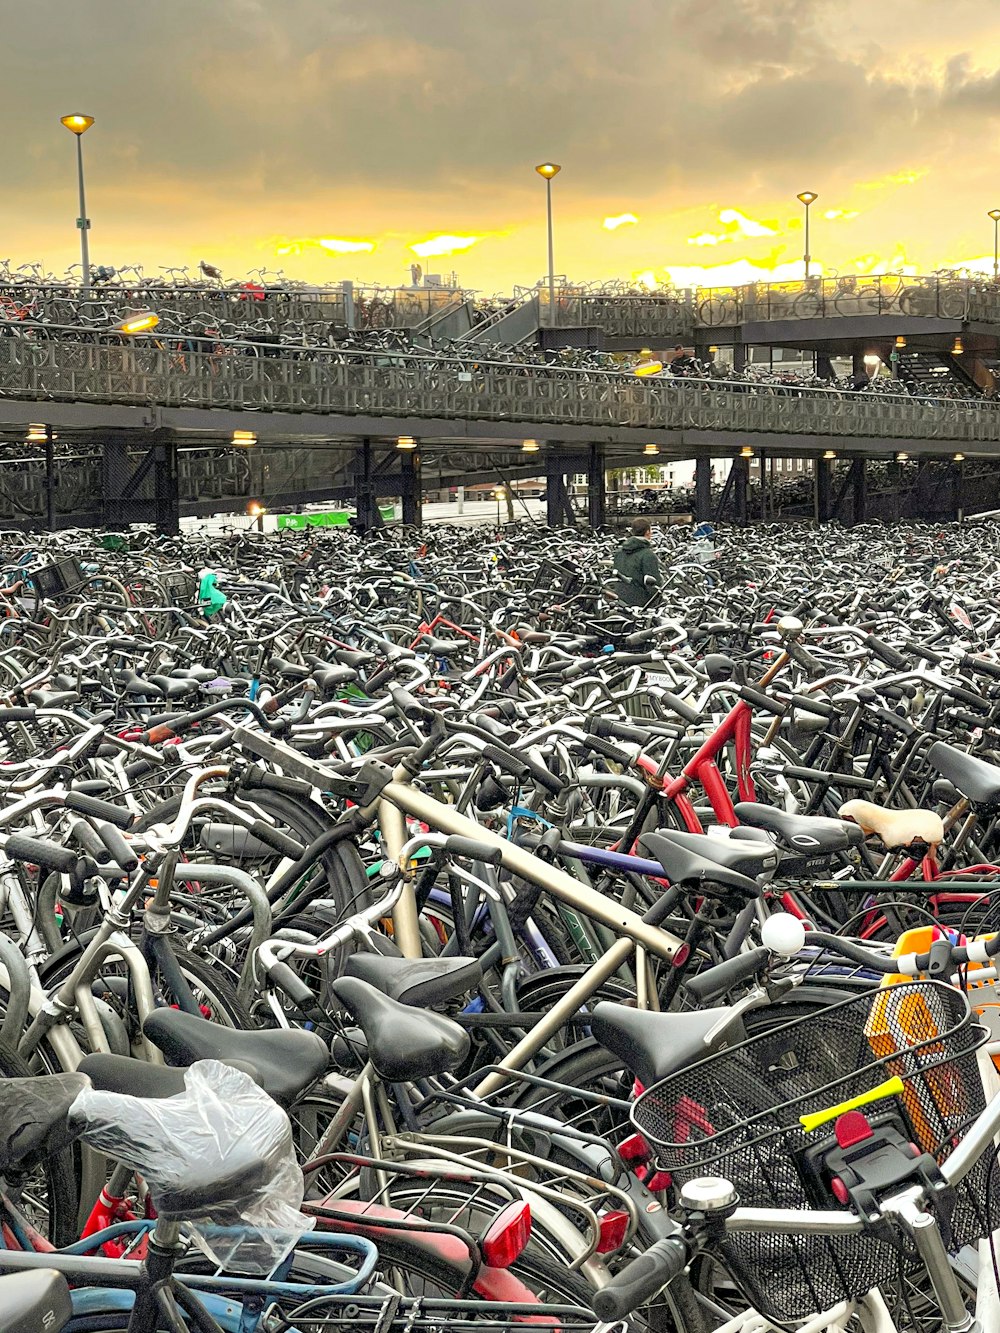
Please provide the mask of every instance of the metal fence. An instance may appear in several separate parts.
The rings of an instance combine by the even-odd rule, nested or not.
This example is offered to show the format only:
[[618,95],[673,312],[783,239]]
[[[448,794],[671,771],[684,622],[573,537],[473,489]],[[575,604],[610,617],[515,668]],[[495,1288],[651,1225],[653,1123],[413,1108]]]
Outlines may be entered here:
[[826,435],[994,443],[1000,441],[1000,406],[981,400],[941,400],[732,382],[723,385],[666,378],[639,380],[628,373],[568,370],[467,358],[402,354],[324,353],[297,356],[288,347],[269,357],[173,350],[146,339],[123,345],[30,340],[0,337],[0,397],[58,401],[283,412],[515,422],[556,429],[560,426]]
[[693,321],[697,327],[716,327],[760,321],[891,315],[906,317],[1000,322],[1000,284],[984,279],[966,279],[950,275],[924,276],[878,275],[821,278],[779,283],[761,283],[729,288],[714,287],[696,289],[693,299]]

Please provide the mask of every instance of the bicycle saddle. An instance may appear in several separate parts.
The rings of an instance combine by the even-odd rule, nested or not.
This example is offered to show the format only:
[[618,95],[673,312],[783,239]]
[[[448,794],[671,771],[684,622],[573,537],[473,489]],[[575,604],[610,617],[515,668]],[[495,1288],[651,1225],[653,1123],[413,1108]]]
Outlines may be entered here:
[[927,751],[927,760],[941,775],[947,779],[976,807],[990,811],[1000,805],[1000,768],[984,760],[966,753],[944,742],[936,742]]
[[749,899],[758,895],[758,885],[754,879],[693,850],[658,833],[643,834],[639,842],[639,849],[658,862],[670,884],[696,886],[707,893],[713,888],[733,891]]
[[70,1108],[81,1092],[89,1086],[88,1078],[79,1072],[54,1075],[0,1080],[0,1174],[27,1168],[39,1161],[63,1150],[77,1137],[68,1120]]
[[[140,1171],[150,1182],[159,1214],[193,1219],[220,1207],[232,1209],[271,1184],[292,1151],[291,1129],[285,1112],[266,1096],[245,1097],[228,1106],[229,1122],[224,1135],[206,1126],[202,1083],[209,1065],[186,1071],[184,1089],[170,1098],[143,1098],[92,1089],[76,1101],[69,1119],[79,1137]],[[225,1090],[227,1082],[213,1076],[213,1085]],[[235,1071],[226,1070],[231,1080]]]
[[99,1090],[152,1099],[170,1097],[185,1091],[184,1071],[177,1068],[152,1064],[130,1056],[97,1053],[88,1055],[78,1065],[78,1071],[89,1078],[92,1086]]
[[729,1021],[731,1010],[726,1006],[683,1012],[662,1012],[636,1009],[625,1005],[604,1001],[595,1005],[591,1021],[591,1035],[621,1060],[646,1088],[709,1055],[713,1049],[709,1039],[713,1031]]
[[176,1009],[160,1008],[149,1015],[143,1025],[143,1034],[160,1049],[170,1064],[183,1067],[204,1059],[212,1059],[235,1066],[250,1074],[263,1090],[282,1106],[289,1106],[328,1069],[330,1054],[325,1043],[315,1033],[287,1029],[247,1032],[225,1027]]
[[760,842],[732,840],[725,838],[668,829],[664,829],[641,835],[640,846],[649,849],[658,860],[658,852],[651,841],[665,839],[689,850],[719,865],[752,879],[768,876],[777,868],[778,854],[773,845]]
[[861,800],[851,800],[841,806],[838,813],[843,817],[853,819],[866,834],[875,833],[887,849],[906,847],[914,843],[936,846],[944,839],[943,821],[935,812],[924,809],[891,810],[879,805]]
[[774,833],[782,843],[805,855],[814,856],[844,850],[850,846],[860,845],[864,841],[863,832],[856,824],[821,816],[806,816],[791,814],[779,809],[754,802],[739,802],[733,809],[742,824]]
[[332,984],[331,992],[347,1010],[363,1032],[367,1048],[366,1055],[380,1076],[390,1082],[405,1082],[432,1076],[454,1068],[466,1058],[470,1047],[470,1039],[465,1031],[449,1019],[423,1010],[414,1010],[388,997],[364,981],[353,977],[341,977]]
[[409,1006],[433,1008],[464,995],[478,983],[482,976],[482,968],[478,958],[452,957],[440,959],[412,959],[375,953],[354,953],[346,959],[343,975],[362,980],[393,1000]]

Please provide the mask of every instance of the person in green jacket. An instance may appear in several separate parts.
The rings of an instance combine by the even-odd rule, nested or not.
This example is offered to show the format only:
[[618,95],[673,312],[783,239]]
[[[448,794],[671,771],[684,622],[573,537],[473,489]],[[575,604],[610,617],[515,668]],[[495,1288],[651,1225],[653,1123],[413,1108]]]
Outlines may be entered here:
[[632,532],[619,547],[614,556],[614,567],[620,577],[615,589],[621,600],[630,606],[636,607],[648,604],[661,584],[661,573],[658,560],[651,543],[651,523],[642,517],[632,520]]

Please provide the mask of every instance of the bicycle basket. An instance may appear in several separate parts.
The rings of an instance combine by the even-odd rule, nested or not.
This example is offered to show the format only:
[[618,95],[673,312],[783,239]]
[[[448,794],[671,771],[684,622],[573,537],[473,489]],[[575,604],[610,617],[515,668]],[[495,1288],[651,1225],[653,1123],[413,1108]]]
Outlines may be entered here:
[[[985,1039],[961,992],[937,982],[921,981],[862,994],[789,1022],[702,1061],[646,1090],[633,1105],[632,1121],[657,1152],[658,1166],[671,1172],[677,1186],[699,1176],[719,1176],[734,1183],[742,1206],[803,1210],[831,1209],[838,1206],[804,1158],[833,1126],[807,1136],[798,1117],[850,1101],[898,1075],[905,1091],[865,1108],[872,1118],[893,1116],[917,1145],[942,1162],[986,1104],[975,1052]],[[844,1237],[745,1232],[726,1237],[719,1255],[752,1304],[769,1319],[790,1320],[810,1316],[892,1280],[915,1263],[913,1253],[870,1232]],[[979,1203],[986,1204],[988,1167],[984,1157],[960,1187],[947,1240],[954,1251],[990,1233]]]

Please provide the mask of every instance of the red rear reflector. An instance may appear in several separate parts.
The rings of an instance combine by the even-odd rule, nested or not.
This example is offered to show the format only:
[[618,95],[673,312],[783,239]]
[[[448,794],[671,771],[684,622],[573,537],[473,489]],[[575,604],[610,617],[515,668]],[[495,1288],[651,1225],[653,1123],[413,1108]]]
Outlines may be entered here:
[[531,1228],[531,1218],[530,1205],[524,1201],[513,1201],[500,1210],[480,1239],[480,1249],[485,1261],[490,1267],[506,1269],[522,1254],[529,1240]]
[[617,1146],[617,1153],[624,1164],[633,1165],[648,1162],[652,1156],[652,1150],[641,1133],[634,1133]]
[[835,1136],[841,1149],[847,1149],[872,1137],[873,1132],[865,1116],[859,1111],[849,1111],[839,1116],[835,1123]]
[[619,1210],[614,1210],[601,1214],[599,1238],[596,1249],[598,1254],[606,1254],[617,1250],[623,1243],[627,1233],[629,1221],[629,1216],[627,1212]]
[[847,1188],[842,1179],[838,1177],[834,1177],[831,1181],[831,1189],[837,1201],[845,1206],[849,1201],[849,1196]]
[[687,943],[683,943],[679,947],[671,959],[671,966],[676,969],[682,967],[687,961],[690,955],[691,949]]
[[643,1182],[646,1188],[651,1191],[655,1192],[667,1189],[672,1185],[672,1176],[670,1172],[661,1170],[655,1170],[650,1177]]

